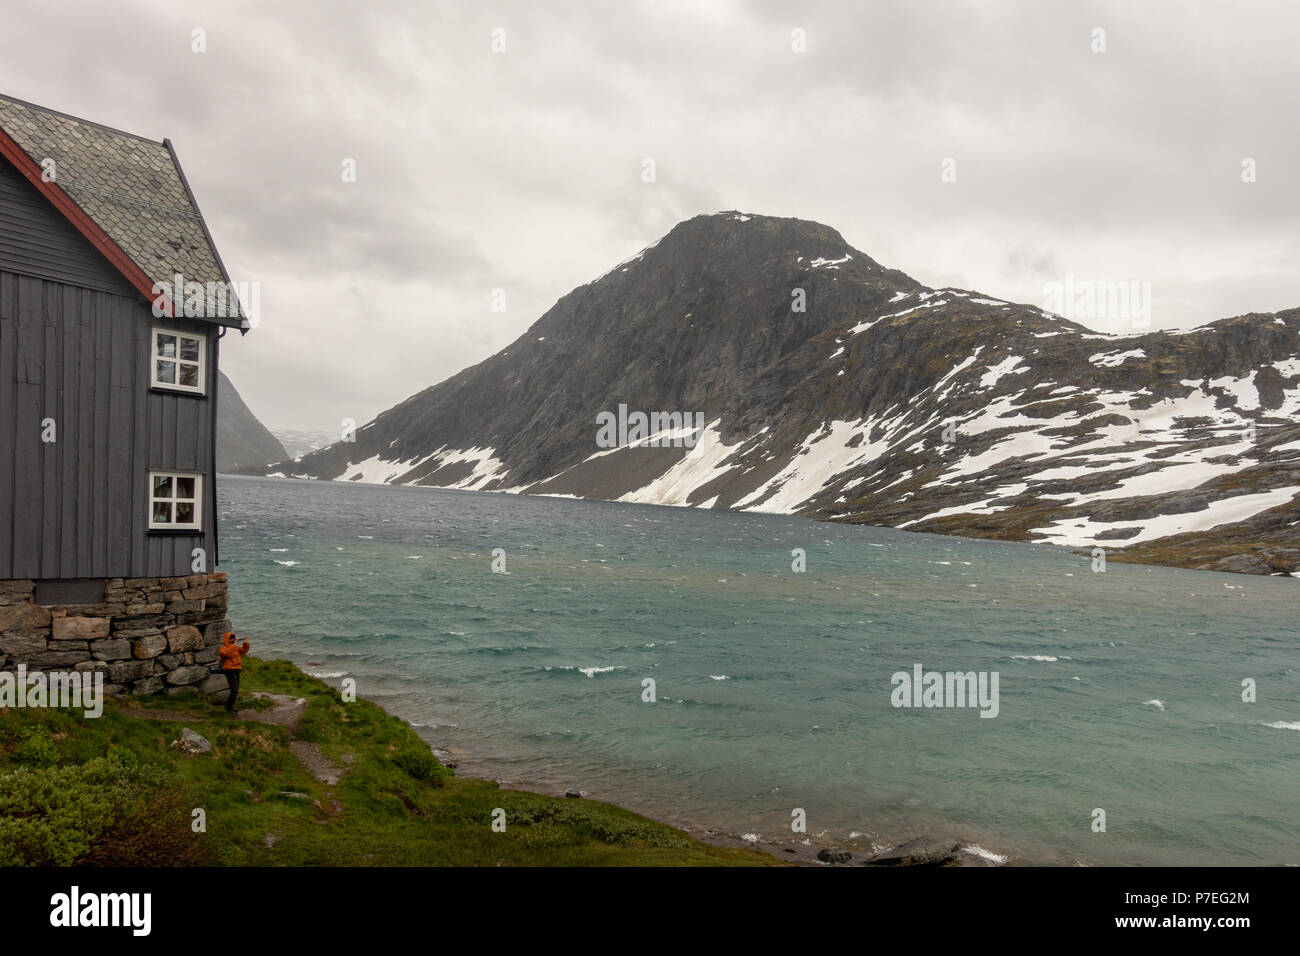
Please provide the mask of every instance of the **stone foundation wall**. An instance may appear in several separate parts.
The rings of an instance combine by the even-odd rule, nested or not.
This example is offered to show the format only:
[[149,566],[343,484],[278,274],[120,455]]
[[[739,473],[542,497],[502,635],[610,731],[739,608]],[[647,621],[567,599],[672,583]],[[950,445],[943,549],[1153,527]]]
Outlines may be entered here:
[[0,580],[0,671],[13,671],[21,662],[31,671],[104,671],[106,693],[157,694],[192,687],[209,693],[225,689],[218,653],[222,634],[233,628],[227,618],[227,574],[221,572],[177,577],[105,579],[104,604],[35,605],[33,580]]

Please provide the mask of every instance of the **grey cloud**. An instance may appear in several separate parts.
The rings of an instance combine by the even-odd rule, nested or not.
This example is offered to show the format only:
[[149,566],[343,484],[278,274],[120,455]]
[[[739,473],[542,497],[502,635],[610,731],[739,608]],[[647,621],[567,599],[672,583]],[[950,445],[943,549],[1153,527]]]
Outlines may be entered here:
[[[340,417],[365,418],[507,345],[568,289],[590,280],[690,216],[729,208],[824,221],[877,260],[927,281],[1039,302],[1044,281],[1067,273],[1152,278],[1157,292],[1156,324],[1193,325],[1231,314],[1300,306],[1300,125],[1300,71],[1292,48],[1300,14],[1286,2],[890,2],[671,0],[608,4],[591,0],[479,3],[403,0],[207,4],[154,0],[98,5],[55,1],[10,8],[0,40],[0,90],[175,144],[228,266],[265,284],[265,327],[223,346],[223,361],[252,408],[274,425],[335,428]],[[489,313],[486,296],[496,285],[509,289],[509,312]],[[339,162],[357,158],[358,183],[341,184]],[[958,182],[940,183],[939,161],[957,159]],[[1258,160],[1259,182],[1240,182],[1242,158]],[[1107,29],[1107,53],[1089,52],[1090,30]],[[190,52],[190,30],[207,29],[208,53]],[[792,28],[807,29],[808,53],[790,50]],[[492,28],[506,29],[507,53],[489,51]],[[657,183],[640,182],[642,158],[657,160]]]

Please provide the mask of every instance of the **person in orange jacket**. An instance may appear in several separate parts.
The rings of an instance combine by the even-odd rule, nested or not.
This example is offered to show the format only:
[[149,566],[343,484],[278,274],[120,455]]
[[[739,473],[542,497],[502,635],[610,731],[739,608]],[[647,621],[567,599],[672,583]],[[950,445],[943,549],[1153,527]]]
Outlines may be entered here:
[[245,639],[241,646],[236,644],[236,635],[232,632],[226,632],[223,636],[223,642],[219,649],[219,653],[222,664],[222,670],[227,679],[230,691],[225,707],[228,713],[234,713],[234,705],[238,692],[242,667],[242,656],[248,654],[250,649],[249,642]]

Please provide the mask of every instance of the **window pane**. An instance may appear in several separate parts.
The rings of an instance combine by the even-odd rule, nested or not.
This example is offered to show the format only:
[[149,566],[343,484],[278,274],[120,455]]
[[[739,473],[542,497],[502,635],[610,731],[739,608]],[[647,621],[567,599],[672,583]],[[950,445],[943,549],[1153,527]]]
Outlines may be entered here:
[[181,524],[191,524],[195,522],[194,513],[195,505],[191,502],[182,502],[178,501],[176,504],[176,523]]
[[190,387],[198,388],[198,375],[199,365],[182,364],[179,366],[180,376],[179,384]]
[[183,337],[180,340],[180,359],[197,362],[199,358],[199,351],[200,347],[198,339]]
[[162,357],[175,358],[177,354],[177,336],[166,334],[158,334],[156,337],[156,355]]
[[174,362],[159,360],[156,363],[155,379],[157,383],[164,384],[176,384],[176,366]]
[[157,501],[153,503],[153,523],[160,524],[171,523],[171,519],[170,515],[171,509],[171,503],[166,501]]
[[192,477],[176,477],[176,497],[179,499],[188,499],[193,500],[195,497],[195,479]]
[[153,498],[170,498],[172,495],[172,476],[155,476],[153,482]]

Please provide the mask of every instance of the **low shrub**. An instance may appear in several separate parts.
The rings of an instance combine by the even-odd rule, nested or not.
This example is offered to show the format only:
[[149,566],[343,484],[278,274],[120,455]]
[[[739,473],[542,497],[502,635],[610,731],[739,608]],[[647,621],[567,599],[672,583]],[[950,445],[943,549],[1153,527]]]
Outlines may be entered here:
[[398,767],[417,780],[427,781],[436,786],[441,786],[455,774],[436,759],[430,750],[424,750],[411,750],[399,752],[392,758]]
[[181,791],[170,785],[164,773],[116,752],[76,765],[58,766],[46,761],[45,747],[51,744],[35,733],[18,748],[26,764],[0,774],[0,865],[65,866],[97,860],[123,865],[186,865],[200,862],[201,846],[189,829],[189,817]]

